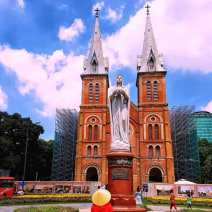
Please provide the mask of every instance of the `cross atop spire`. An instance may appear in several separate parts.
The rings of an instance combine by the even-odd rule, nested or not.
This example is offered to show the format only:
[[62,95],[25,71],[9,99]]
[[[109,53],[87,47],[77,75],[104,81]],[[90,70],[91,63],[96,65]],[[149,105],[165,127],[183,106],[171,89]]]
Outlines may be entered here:
[[137,61],[137,68],[139,72],[148,72],[165,71],[163,67],[163,59],[162,55],[158,54],[157,46],[156,44],[156,40],[155,40],[152,26],[150,18],[149,11],[150,6],[148,4],[144,7],[148,9],[147,10],[146,23],[144,37],[143,47],[142,51],[142,55],[138,56]]
[[89,49],[88,56],[84,61],[84,74],[107,74],[109,66],[109,62],[107,57],[106,59],[103,55],[102,43],[101,38],[100,30],[99,26],[99,22],[98,13],[100,10],[101,9],[97,8],[94,10],[96,13],[95,22],[94,26],[93,35],[91,40]]
[[94,11],[96,12],[96,17],[98,17],[98,12],[101,10],[97,7]]
[[147,4],[148,5],[144,8],[147,8],[147,15],[149,15],[149,8],[152,8]]

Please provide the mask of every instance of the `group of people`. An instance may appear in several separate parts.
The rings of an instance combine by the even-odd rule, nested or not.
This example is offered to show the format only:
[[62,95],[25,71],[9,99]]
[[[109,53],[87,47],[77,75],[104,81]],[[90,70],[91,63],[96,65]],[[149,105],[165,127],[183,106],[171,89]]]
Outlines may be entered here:
[[92,196],[92,201],[93,203],[91,208],[91,212],[113,212],[113,208],[110,202],[111,198],[111,195],[109,191],[108,190],[99,188]]
[[[173,206],[177,212],[177,209],[175,199],[174,191],[172,189],[170,192],[170,211],[172,211]],[[188,208],[192,209],[191,204],[191,202],[192,198],[190,193],[188,193],[187,196],[187,208]]]
[[[91,208],[91,212],[113,212],[113,208],[110,202],[111,198],[111,194],[110,193],[107,189],[103,189],[99,186],[97,191],[92,195],[92,201],[93,203]],[[136,205],[141,205],[142,203],[142,189],[138,186],[136,191],[135,194]],[[170,192],[170,211],[172,211],[173,206],[176,211],[177,211],[174,192],[172,189]],[[188,208],[192,209],[191,204],[191,202],[192,198],[190,193],[188,193],[187,196],[187,208]]]

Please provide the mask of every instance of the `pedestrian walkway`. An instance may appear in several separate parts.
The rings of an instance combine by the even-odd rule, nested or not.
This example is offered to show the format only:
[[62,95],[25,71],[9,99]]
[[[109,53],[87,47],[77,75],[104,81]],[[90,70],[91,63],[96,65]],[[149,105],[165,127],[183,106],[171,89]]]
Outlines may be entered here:
[[[78,208],[79,210],[79,212],[90,212],[91,206],[93,204],[89,203],[74,203],[72,204],[55,204],[54,205],[64,206],[65,207],[69,207]],[[31,207],[39,207],[40,205],[24,205],[20,206],[15,205],[17,206],[0,206],[0,212],[12,212],[16,209],[26,207],[24,208]],[[148,209],[149,207],[152,211],[150,212],[169,212],[170,210],[169,206],[164,206],[152,205],[148,205]],[[41,206],[52,206],[53,204],[46,204]],[[201,209],[207,211],[212,211],[211,209]],[[183,209],[186,207],[178,207],[178,209]],[[196,209],[195,207],[194,209]],[[175,211],[174,209],[173,211]]]
[[[168,206],[164,206],[152,205],[148,205],[148,209],[149,208],[154,211],[150,211],[153,212],[169,212],[170,211],[170,207]],[[182,209],[186,209],[186,207],[177,207],[178,210]],[[201,208],[201,210],[210,211],[212,211],[211,209],[205,209]],[[173,209],[172,211],[174,212],[176,210]],[[195,209],[199,209],[197,208],[192,208]]]

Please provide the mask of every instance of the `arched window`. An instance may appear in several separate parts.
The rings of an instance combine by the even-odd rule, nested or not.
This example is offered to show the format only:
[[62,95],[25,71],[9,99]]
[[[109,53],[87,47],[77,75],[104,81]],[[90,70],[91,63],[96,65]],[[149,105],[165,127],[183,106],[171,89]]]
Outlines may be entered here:
[[87,156],[90,157],[91,157],[91,146],[87,146]]
[[159,157],[160,157],[160,146],[157,145],[156,148],[156,156]]
[[95,102],[99,102],[99,83],[96,83],[95,88]]
[[96,124],[94,127],[94,140],[97,140],[98,136],[98,126]]
[[147,83],[147,101],[151,101],[151,83],[149,80]]
[[88,140],[91,140],[92,138],[92,125],[89,125],[88,128]]
[[148,126],[148,133],[149,137],[148,135],[149,139],[152,139],[152,125],[150,123]]
[[159,139],[159,128],[158,124],[155,124],[155,139]]
[[148,68],[150,72],[156,71],[155,70],[155,57],[153,53],[152,49],[151,49],[148,61]]
[[153,146],[149,146],[149,157],[153,157]]
[[94,157],[97,157],[98,155],[98,146],[94,146]]
[[152,57],[151,58],[148,63],[149,67],[150,72],[151,71],[154,71],[154,61]]
[[93,84],[89,84],[89,102],[92,102],[93,100]]
[[97,71],[98,64],[97,64],[96,60],[93,60],[92,66],[93,68],[93,73],[96,73]]
[[156,81],[155,80],[153,85],[154,91],[154,100],[156,100],[157,102],[158,98],[158,82]]

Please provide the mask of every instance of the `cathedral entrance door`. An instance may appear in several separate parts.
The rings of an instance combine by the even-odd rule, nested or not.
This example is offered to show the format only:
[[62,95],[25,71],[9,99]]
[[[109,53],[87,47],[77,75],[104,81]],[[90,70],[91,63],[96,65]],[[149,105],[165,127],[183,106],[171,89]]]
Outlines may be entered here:
[[162,182],[162,174],[160,169],[156,168],[152,168],[149,173],[149,182]]
[[95,167],[91,167],[87,169],[86,176],[86,181],[98,181],[98,176],[97,169]]

